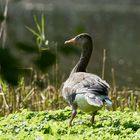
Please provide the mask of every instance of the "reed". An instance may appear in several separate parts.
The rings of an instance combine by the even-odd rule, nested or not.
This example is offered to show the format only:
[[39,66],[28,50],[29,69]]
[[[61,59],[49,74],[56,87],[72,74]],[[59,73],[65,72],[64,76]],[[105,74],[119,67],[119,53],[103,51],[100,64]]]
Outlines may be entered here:
[[[5,93],[3,92],[0,93],[0,114],[2,115],[6,115],[10,113],[12,113],[16,111],[20,111],[21,108],[26,108],[29,110],[35,111],[48,110],[54,110],[62,108],[64,108],[67,104],[63,99],[61,95],[61,89],[57,88],[51,84],[46,87],[43,89],[41,89],[34,84],[35,85],[26,85],[24,80],[22,77],[22,82],[16,87],[12,87],[5,83],[2,86],[2,90],[4,86],[5,87],[6,87],[5,91],[7,91]],[[113,102],[113,106],[112,106],[111,110],[115,110],[114,111],[118,109],[123,110],[126,108],[130,108],[132,110],[136,111],[140,111],[140,89],[130,89],[126,87],[120,90],[116,88],[116,85],[114,85],[112,89],[111,87],[109,94]]]
[[103,52],[103,60],[102,73],[102,79],[104,79],[105,72],[105,68],[106,58],[106,49],[104,49]]
[[[55,63],[51,68],[51,75],[48,74],[50,73],[42,74],[35,69],[32,73],[32,77],[28,79],[28,84],[26,83],[26,79],[23,77],[21,77],[18,86],[11,86],[7,83],[0,79],[0,116],[5,115],[18,111],[23,108],[28,108],[26,109],[35,111],[48,110],[53,110],[63,108],[68,104],[63,100],[61,93],[60,83],[62,83],[63,76],[62,78],[57,78],[62,76],[59,75],[59,67],[58,60],[57,55],[58,57],[57,43],[55,47],[56,59]],[[109,94],[113,102],[113,105],[111,109],[115,111],[119,108],[120,110],[124,110],[126,107],[131,108],[131,109],[136,111],[140,110],[140,88],[135,89],[131,89],[126,87],[122,89],[117,88],[117,86],[115,78],[115,72],[114,68],[111,69],[112,79],[112,86],[110,90]],[[47,50],[48,48],[48,40],[46,39],[44,29],[45,31],[44,22],[44,16],[42,15],[40,25],[39,23],[36,16],[34,16],[34,20],[36,25],[37,31],[35,31],[31,28],[29,27],[25,27],[36,36],[36,41],[39,51],[43,48],[40,47],[45,46]],[[104,48],[103,55],[102,77],[104,80],[105,74],[106,54],[106,50]],[[3,33],[0,31],[0,35]],[[5,10],[6,12],[7,14],[7,10]],[[1,35],[0,38],[1,40]]]
[[3,14],[3,19],[0,25],[0,39],[2,43],[1,44],[2,48],[6,47],[5,46],[7,34],[7,18],[8,8],[9,0],[5,0],[4,3],[5,4]]

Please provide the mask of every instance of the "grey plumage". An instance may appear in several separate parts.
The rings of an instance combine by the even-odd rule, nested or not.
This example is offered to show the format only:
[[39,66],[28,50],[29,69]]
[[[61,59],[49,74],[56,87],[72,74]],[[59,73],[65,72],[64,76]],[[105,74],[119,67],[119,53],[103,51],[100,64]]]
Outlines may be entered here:
[[108,98],[108,94],[109,84],[96,75],[90,73],[86,73],[86,68],[91,55],[92,49],[92,41],[91,37],[87,34],[80,34],[73,39],[69,41],[66,41],[69,43],[74,42],[75,45],[82,46],[82,51],[80,59],[76,65],[73,69],[68,79],[64,82],[62,90],[62,94],[63,96],[70,105],[72,108],[72,115],[70,121],[70,126],[72,125],[72,121],[74,118],[77,112],[76,111],[78,106],[81,110],[82,110],[93,115],[92,116],[91,122],[93,123],[94,121],[94,117],[97,111],[102,107],[104,103],[108,105],[111,105],[112,103],[110,99]]

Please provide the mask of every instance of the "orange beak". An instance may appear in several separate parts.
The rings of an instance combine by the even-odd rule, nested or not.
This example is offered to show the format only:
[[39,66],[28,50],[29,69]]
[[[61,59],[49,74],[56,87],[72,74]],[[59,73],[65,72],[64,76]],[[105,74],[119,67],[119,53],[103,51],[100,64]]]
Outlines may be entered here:
[[75,44],[75,38],[73,38],[67,41],[66,40],[64,44]]

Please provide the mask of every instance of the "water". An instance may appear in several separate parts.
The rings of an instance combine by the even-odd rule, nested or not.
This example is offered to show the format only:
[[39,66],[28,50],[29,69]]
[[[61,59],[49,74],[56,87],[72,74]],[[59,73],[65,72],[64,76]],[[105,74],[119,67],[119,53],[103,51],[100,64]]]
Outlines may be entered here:
[[[15,2],[17,1],[9,3],[8,21],[7,25],[8,31],[8,35],[7,40],[12,43],[18,40],[19,41],[31,43],[35,41],[33,37],[25,28],[25,24],[29,26],[34,27],[32,15],[40,16],[42,12],[45,13],[46,30],[46,34],[49,40],[57,41],[60,47],[65,40],[70,38],[82,32],[88,32],[93,37],[94,41],[94,49],[91,60],[88,67],[88,72],[94,73],[101,76],[102,65],[103,49],[106,49],[107,53],[105,72],[105,79],[110,83],[112,83],[112,79],[111,68],[114,68],[115,72],[115,76],[116,82],[118,86],[125,86],[134,87],[139,86],[140,68],[140,58],[139,54],[140,50],[140,25],[139,27],[140,19],[140,6],[138,1],[133,1],[127,0],[122,2],[120,1],[116,2],[112,0],[105,2],[100,0],[100,4],[97,0],[91,1],[71,1],[65,0],[65,2],[61,1],[57,2],[52,0],[53,1],[37,1],[25,2],[27,1]],[[68,75],[78,59],[79,54],[67,55],[58,54],[59,56],[60,74],[66,76]]]

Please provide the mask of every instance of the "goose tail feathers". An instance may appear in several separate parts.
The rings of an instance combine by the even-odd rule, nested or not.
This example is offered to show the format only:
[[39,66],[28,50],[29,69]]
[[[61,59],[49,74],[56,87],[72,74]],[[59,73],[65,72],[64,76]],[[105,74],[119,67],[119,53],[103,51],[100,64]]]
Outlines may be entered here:
[[108,96],[101,95],[97,95],[89,93],[86,93],[85,96],[86,99],[89,104],[94,106],[101,107],[104,105],[102,104],[106,104],[108,106],[112,106],[112,102],[109,98]]

